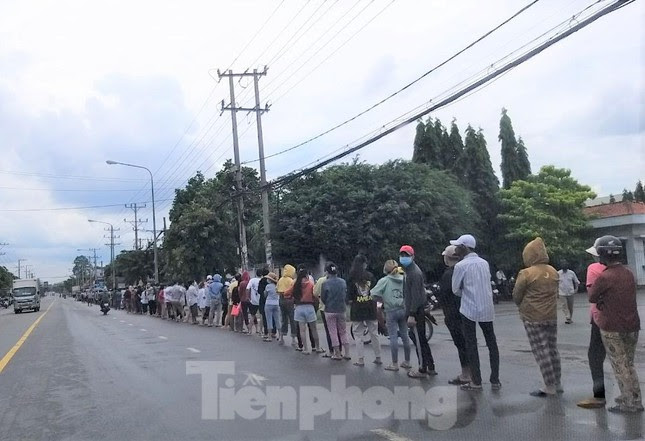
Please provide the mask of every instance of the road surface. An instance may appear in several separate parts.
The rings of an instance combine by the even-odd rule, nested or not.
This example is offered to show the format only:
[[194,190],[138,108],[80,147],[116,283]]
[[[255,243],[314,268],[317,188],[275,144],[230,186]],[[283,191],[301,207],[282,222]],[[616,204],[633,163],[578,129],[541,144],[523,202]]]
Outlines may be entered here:
[[[527,394],[540,385],[539,373],[514,306],[508,303],[497,305],[496,331],[500,348],[502,390],[494,393],[486,383],[482,393],[466,393],[446,384],[459,370],[457,356],[445,327],[438,326],[431,342],[439,376],[423,381],[407,379],[404,371],[393,373],[371,364],[371,348],[366,349],[366,367],[362,368],[312,355],[305,356],[277,343],[264,343],[257,337],[114,311],[103,317],[97,306],[89,307],[73,299],[44,298],[40,313],[14,314],[11,308],[0,313],[0,440],[355,440],[398,441],[421,440],[544,440],[553,439],[582,440],[643,439],[643,415],[627,416],[576,408],[576,401],[588,395],[592,386],[585,359],[589,330],[583,296],[578,302],[573,325],[560,325],[559,337],[565,392],[560,398],[540,399]],[[645,339],[640,339],[636,362],[642,383],[645,379]],[[605,367],[609,397],[616,397],[617,389],[608,362]],[[486,348],[480,348],[484,380],[489,374]],[[386,338],[381,340],[384,362],[390,361]],[[641,317],[645,317],[645,295],[639,297]]]

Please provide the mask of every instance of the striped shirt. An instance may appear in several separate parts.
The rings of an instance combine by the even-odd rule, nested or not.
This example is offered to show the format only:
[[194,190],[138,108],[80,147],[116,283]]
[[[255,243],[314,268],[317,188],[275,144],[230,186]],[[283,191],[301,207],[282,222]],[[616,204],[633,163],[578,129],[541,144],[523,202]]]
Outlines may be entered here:
[[455,294],[461,297],[460,313],[470,320],[477,322],[492,322],[494,319],[494,310],[493,297],[491,285],[491,276],[488,262],[480,257],[475,253],[470,253],[464,257],[464,259],[455,265],[452,280],[452,289]]

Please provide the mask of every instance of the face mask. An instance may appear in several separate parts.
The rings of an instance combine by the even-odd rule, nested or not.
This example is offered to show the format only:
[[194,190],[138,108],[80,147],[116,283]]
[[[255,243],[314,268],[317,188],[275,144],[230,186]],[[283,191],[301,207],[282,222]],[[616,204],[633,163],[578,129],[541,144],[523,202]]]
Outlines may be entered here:
[[412,257],[408,256],[400,256],[399,261],[404,267],[408,267],[412,262]]

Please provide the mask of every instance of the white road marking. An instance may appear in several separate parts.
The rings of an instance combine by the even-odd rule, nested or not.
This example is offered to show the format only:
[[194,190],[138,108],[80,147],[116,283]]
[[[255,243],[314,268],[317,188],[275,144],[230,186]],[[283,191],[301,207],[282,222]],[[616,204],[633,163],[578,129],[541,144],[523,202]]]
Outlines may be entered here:
[[141,328],[140,331],[145,332],[147,332],[147,330],[143,328]]
[[120,323],[125,323],[125,321],[124,320],[120,320]]
[[133,326],[133,324],[132,323],[128,323],[128,326]]
[[196,353],[200,353],[201,351],[195,348],[189,347],[186,348],[186,349],[192,352]]
[[372,429],[371,432],[380,436],[390,441],[412,441],[411,439],[397,434],[389,430],[385,429]]
[[163,340],[167,340],[167,337],[163,336],[158,336],[158,338]]

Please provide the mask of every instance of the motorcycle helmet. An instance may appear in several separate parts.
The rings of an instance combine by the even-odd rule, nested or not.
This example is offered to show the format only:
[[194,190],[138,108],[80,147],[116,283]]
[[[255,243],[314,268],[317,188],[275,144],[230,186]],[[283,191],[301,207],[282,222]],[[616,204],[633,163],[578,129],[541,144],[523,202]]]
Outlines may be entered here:
[[623,248],[622,243],[619,239],[614,236],[609,235],[605,235],[597,239],[594,244],[594,248],[600,257],[614,257],[619,256],[622,252]]

